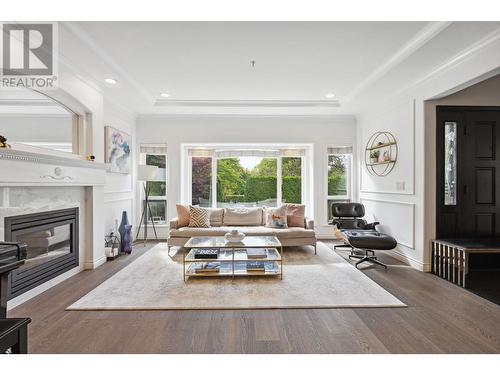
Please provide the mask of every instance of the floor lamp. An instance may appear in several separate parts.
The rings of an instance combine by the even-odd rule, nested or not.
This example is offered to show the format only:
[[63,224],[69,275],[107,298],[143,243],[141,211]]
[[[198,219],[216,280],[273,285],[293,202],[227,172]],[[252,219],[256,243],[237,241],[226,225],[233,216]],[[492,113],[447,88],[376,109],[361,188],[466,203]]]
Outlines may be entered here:
[[[157,166],[145,165],[139,165],[137,172],[137,180],[143,182],[144,196],[145,196],[141,218],[137,232],[136,238],[138,238],[142,226],[144,223],[144,231],[143,236],[144,244],[145,246],[147,240],[148,234],[148,216],[151,212],[150,202],[149,198],[150,194],[150,186],[146,183],[149,181],[162,181],[159,175],[160,170]],[[154,222],[152,219],[152,224],[155,236],[157,240],[157,234]]]

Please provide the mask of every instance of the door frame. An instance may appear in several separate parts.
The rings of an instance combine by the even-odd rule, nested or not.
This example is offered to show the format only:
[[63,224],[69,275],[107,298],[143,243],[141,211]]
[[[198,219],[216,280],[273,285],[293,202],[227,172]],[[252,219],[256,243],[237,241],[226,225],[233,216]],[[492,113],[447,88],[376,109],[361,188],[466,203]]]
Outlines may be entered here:
[[[439,238],[438,226],[439,212],[440,206],[443,198],[442,194],[444,186],[444,177],[442,173],[444,161],[442,157],[443,152],[443,131],[440,120],[440,114],[443,112],[490,112],[494,111],[500,113],[500,106],[483,106],[449,105],[436,105],[435,110],[435,122],[436,126],[435,131],[435,184],[434,226],[434,233],[436,238]],[[464,156],[457,152],[457,204],[459,195],[461,195],[460,185],[461,174],[459,166]],[[460,130],[457,133],[457,150],[461,141]]]

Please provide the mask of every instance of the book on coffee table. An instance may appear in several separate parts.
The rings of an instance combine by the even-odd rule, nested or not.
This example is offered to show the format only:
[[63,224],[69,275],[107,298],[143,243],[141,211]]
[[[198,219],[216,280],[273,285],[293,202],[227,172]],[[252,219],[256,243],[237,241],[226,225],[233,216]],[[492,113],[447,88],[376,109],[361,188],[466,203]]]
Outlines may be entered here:
[[219,273],[220,271],[220,264],[218,263],[205,263],[195,269],[195,273]]
[[248,248],[247,250],[246,248],[247,256],[250,259],[259,259],[266,258],[267,256],[267,249],[265,248]]
[[247,267],[246,265],[247,271],[265,271],[265,263],[263,262],[253,261],[251,262],[247,262]]
[[217,259],[219,254],[219,250],[217,249],[196,249],[194,255],[194,259]]

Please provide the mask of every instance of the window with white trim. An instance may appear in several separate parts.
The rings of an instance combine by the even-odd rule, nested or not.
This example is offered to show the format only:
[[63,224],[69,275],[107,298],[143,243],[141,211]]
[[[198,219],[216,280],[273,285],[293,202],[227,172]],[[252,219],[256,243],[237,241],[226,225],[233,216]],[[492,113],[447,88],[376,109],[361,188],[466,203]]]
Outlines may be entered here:
[[[167,212],[167,182],[166,178],[167,156],[167,148],[165,144],[141,144],[140,149],[140,164],[143,164],[157,166],[160,170],[160,175],[165,176],[165,181],[150,181],[146,182],[146,189],[149,189],[149,205],[151,210],[148,215],[148,224],[166,224]],[[144,193],[141,189],[141,199],[144,205]]]
[[275,207],[282,203],[303,203],[303,174],[305,149],[237,149],[228,147],[219,149],[189,149],[191,204],[206,207],[229,207],[240,206],[253,207]]
[[329,222],[333,219],[331,209],[332,203],[339,202],[350,202],[352,198],[351,184],[352,168],[352,147],[328,147],[328,154],[327,195],[328,219]]

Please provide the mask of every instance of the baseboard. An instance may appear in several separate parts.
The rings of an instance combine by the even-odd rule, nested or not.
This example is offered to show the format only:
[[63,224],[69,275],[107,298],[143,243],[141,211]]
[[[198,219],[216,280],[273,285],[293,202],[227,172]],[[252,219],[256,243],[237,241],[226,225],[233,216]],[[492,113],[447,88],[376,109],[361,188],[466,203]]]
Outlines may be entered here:
[[91,269],[89,270],[95,269],[105,263],[106,263],[107,259],[105,255],[97,260],[84,262],[83,267],[85,269]]
[[14,308],[31,299],[51,288],[82,271],[84,267],[76,267],[44,283],[12,299],[7,302],[7,309],[9,310]]
[[409,266],[423,272],[429,272],[430,270],[430,265],[417,260],[406,255],[395,249],[396,250],[389,251],[385,251],[386,254],[409,265]]

